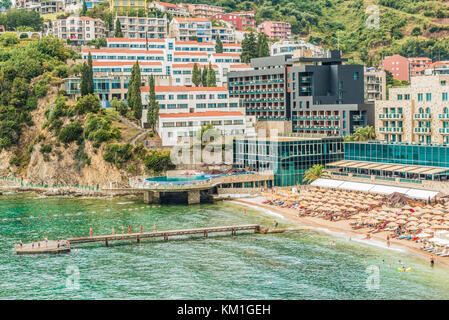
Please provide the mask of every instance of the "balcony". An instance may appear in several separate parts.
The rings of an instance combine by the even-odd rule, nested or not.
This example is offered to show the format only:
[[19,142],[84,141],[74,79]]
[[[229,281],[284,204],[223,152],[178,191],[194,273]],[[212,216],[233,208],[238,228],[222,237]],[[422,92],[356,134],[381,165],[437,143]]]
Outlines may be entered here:
[[326,115],[315,115],[311,116],[305,115],[298,115],[300,116],[295,116],[294,115],[293,120],[307,120],[318,121],[322,120],[327,121],[336,121],[340,120],[340,117],[338,116]]
[[427,119],[431,119],[431,114],[429,113],[415,113],[414,115],[414,119],[416,120]]
[[377,130],[382,133],[401,133],[403,132],[403,128],[401,127],[381,127]]
[[449,134],[449,128],[439,128],[439,133],[442,134]]
[[403,114],[397,113],[398,114],[394,113],[391,113],[387,114],[380,114],[378,115],[379,119],[386,119],[384,120],[391,119],[403,119]]
[[431,128],[427,127],[417,127],[419,128],[414,128],[414,133],[419,134],[430,134],[431,132]]
[[440,119],[449,119],[449,113],[442,113],[444,114],[439,114],[438,117]]

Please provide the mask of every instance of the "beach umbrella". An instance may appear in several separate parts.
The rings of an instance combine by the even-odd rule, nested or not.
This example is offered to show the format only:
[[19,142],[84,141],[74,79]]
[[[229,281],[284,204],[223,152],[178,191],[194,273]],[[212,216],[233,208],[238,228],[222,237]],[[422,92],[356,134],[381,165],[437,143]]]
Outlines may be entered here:
[[400,225],[407,223],[407,221],[403,219],[399,219],[399,220],[394,221]]
[[421,228],[426,228],[430,227],[430,224],[426,223],[420,223],[418,226]]
[[398,224],[394,222],[391,222],[386,225],[389,227],[397,227],[398,225]]
[[425,219],[429,218],[432,218],[433,216],[428,213],[427,213],[423,215],[422,218],[427,218]]

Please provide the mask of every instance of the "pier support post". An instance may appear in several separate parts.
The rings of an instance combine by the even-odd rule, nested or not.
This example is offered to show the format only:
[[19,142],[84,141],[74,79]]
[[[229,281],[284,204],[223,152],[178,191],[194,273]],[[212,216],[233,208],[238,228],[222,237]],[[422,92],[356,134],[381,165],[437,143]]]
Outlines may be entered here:
[[143,195],[144,197],[144,203],[149,204],[159,204],[160,202],[160,196],[159,192],[151,191],[144,191]]
[[168,241],[168,235],[166,232],[164,235],[164,240],[167,241]]
[[204,230],[204,237],[206,237],[207,239],[208,235],[208,230],[206,230],[208,229]]
[[189,205],[194,204],[199,204],[201,199],[200,196],[200,191],[198,190],[192,190],[188,191],[188,203]]
[[108,247],[108,240],[106,237],[105,242],[105,246]]
[[137,236],[137,243],[140,243],[140,236]]

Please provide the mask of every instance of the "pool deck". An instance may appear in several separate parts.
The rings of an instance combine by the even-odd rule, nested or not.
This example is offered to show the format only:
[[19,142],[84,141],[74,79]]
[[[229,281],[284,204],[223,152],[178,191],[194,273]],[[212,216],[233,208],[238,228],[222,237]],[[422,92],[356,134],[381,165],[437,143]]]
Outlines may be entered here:
[[69,248],[67,248],[65,241],[60,241],[60,247],[57,246],[57,241],[53,241],[49,240],[47,245],[44,240],[41,242],[39,248],[37,242],[34,243],[34,249],[31,243],[23,244],[22,248],[18,245],[15,246],[16,252],[18,254],[53,254],[68,253],[72,250]]

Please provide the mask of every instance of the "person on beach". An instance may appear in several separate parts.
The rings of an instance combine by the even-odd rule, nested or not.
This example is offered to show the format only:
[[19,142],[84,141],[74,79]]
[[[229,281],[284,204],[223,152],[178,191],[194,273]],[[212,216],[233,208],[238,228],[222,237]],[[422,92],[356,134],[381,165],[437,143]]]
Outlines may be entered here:
[[45,243],[45,247],[48,248],[48,237],[45,237],[44,239]]
[[155,224],[154,227],[154,232],[157,232],[157,229]]
[[246,216],[246,208],[244,208],[244,216]]
[[128,234],[131,234],[132,228],[130,224],[128,227]]
[[124,225],[122,225],[122,234],[124,234]]
[[60,241],[58,238],[57,243],[57,248],[60,248]]
[[40,250],[40,241],[38,241],[38,247]]
[[115,233],[115,229],[113,225],[112,230],[112,235],[116,234]]
[[278,226],[278,222],[277,221],[273,221],[275,222],[274,227],[275,228],[279,227]]
[[23,243],[21,239],[19,241],[20,248],[24,247],[23,246]]
[[34,241],[32,241],[32,249],[34,249]]
[[435,263],[434,258],[434,257],[433,254],[430,258],[430,264],[432,268],[434,265],[434,261]]
[[92,227],[90,227],[89,234],[90,237],[94,236],[93,235],[93,231]]
[[70,249],[70,243],[67,239],[66,244],[68,249]]
[[140,228],[140,233],[143,233],[143,225],[141,225]]

